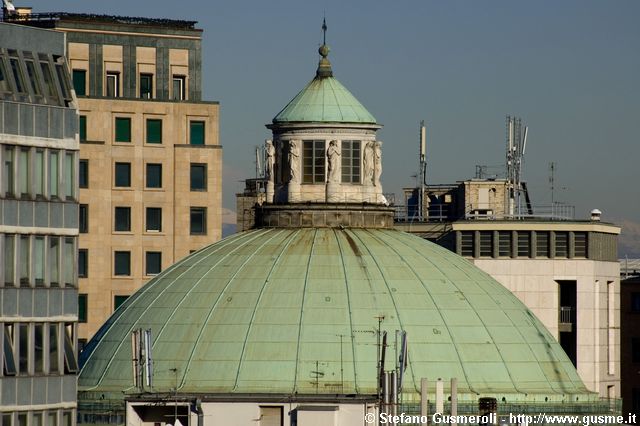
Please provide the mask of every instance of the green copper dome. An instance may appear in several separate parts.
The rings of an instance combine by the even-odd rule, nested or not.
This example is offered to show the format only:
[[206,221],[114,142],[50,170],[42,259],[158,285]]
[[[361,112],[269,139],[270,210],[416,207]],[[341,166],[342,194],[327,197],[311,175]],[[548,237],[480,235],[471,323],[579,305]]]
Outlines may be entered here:
[[324,44],[318,49],[321,57],[315,78],[287,104],[284,109],[279,112],[273,120],[273,124],[295,123],[299,122],[332,123],[376,124],[376,120],[367,110],[338,80],[334,78],[330,63],[327,57],[330,49]]
[[[394,330],[405,330],[408,335],[408,361],[403,392],[418,393],[421,378],[458,378],[460,395],[498,394],[514,400],[577,397],[591,397],[559,344],[543,325],[511,292],[465,259],[419,237],[388,229],[294,228],[268,228],[236,234],[196,252],[164,271],[129,298],[108,320],[82,353],[79,391],[116,395],[132,391],[130,332],[137,328],[152,329],[154,368],[154,392],[168,392],[177,385],[179,392],[202,394],[261,394],[280,395],[303,394],[376,394],[377,317],[384,316],[381,328],[389,333],[392,346]],[[394,347],[389,347],[386,369],[393,369]]]

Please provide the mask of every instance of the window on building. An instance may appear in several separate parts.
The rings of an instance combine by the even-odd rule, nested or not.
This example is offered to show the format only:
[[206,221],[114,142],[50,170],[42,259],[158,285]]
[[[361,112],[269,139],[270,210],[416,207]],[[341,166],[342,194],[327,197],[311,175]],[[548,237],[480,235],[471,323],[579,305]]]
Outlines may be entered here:
[[564,258],[568,257],[568,232],[555,232],[555,257],[559,257]]
[[33,251],[32,255],[33,259],[34,280],[36,287],[43,287],[45,283],[45,238],[42,236],[35,236],[33,242]]
[[146,232],[161,232],[162,228],[162,209],[154,207],[147,207],[146,210]]
[[303,183],[325,183],[325,140],[303,140]]
[[543,232],[536,232],[536,257],[550,257],[550,249],[549,242],[550,244],[549,232]]
[[68,101],[72,100],[71,94],[71,90],[69,84],[68,77],[68,73],[65,69],[64,64],[60,63],[56,63],[55,68],[58,78],[62,92],[63,98]]
[[76,283],[76,273],[74,268],[76,259],[77,259],[76,254],[77,254],[73,238],[67,237],[69,238],[64,238],[63,265],[63,271],[64,287],[75,287]]
[[185,76],[177,75],[173,75],[172,80],[172,100],[186,100],[186,95],[185,91],[186,87],[186,80]]
[[73,85],[75,92],[77,96],[86,96],[86,74],[87,74],[86,70],[73,69],[72,74]]
[[3,160],[2,187],[5,196],[10,197],[14,195],[15,188],[14,187],[14,148],[11,146],[4,146]]
[[88,294],[78,294],[78,322],[81,323],[86,323],[87,321],[88,298]]
[[190,145],[205,145],[205,121],[190,121]]
[[632,362],[635,363],[640,363],[640,338],[632,338],[631,340],[632,346],[631,344],[632,354]]
[[115,295],[114,298],[114,311],[118,309],[128,298],[130,296],[126,295]]
[[17,92],[20,93],[25,93],[26,91],[22,72],[18,58],[10,58],[10,66],[13,74]]
[[76,187],[75,178],[75,157],[73,153],[67,152],[65,155],[65,194],[67,200],[73,200],[75,197],[75,185]]
[[84,115],[80,115],[79,118],[79,139],[82,143],[83,142],[87,140],[87,117]]
[[511,251],[512,231],[498,231],[498,255],[501,257],[511,257]]
[[19,188],[19,191],[22,197],[28,197],[30,192],[31,181],[30,177],[29,158],[29,148],[23,148],[18,151],[19,157],[18,156],[19,176],[18,184]]
[[360,165],[361,145],[361,141],[353,140],[342,140],[341,145],[342,171],[342,183],[353,183],[357,184],[360,183]]
[[206,227],[206,207],[192,207],[190,210],[190,235],[206,235],[207,232]]
[[114,220],[114,230],[121,232],[127,232],[131,230],[131,207],[115,207]]
[[78,172],[79,176],[79,188],[89,188],[89,160],[85,159],[79,159],[79,168]]
[[492,257],[493,253],[493,231],[480,231],[480,257]]
[[59,371],[59,337],[58,324],[52,323],[54,324],[49,324],[49,372],[52,374],[57,374]]
[[18,334],[18,371],[20,375],[28,375],[29,357],[30,348],[29,343],[29,328],[28,324],[19,323],[16,330]]
[[17,373],[17,367],[14,355],[15,353],[15,341],[16,343],[14,332],[15,328],[14,324],[9,324],[5,323],[4,326],[3,349],[3,372],[5,376],[15,376]]
[[57,151],[50,151],[49,164],[49,193],[51,198],[57,198],[59,194],[59,155]]
[[7,75],[4,65],[3,61],[0,61],[0,92],[11,92]]
[[587,258],[587,232],[574,232],[574,257],[579,258]]
[[131,253],[128,251],[115,251],[114,256],[114,276],[131,276],[131,267],[130,269],[131,261]]
[[28,414],[25,412],[19,412],[17,416],[17,422],[16,426],[27,426],[27,424]]
[[60,238],[56,236],[49,236],[49,264],[50,286],[54,287],[58,286],[60,282],[60,278],[59,274],[60,270],[59,266],[60,258]]
[[462,231],[460,235],[461,239],[461,243],[460,252],[461,255],[467,257],[473,257],[474,255],[475,240],[474,235],[474,231]]
[[32,420],[30,426],[43,426],[43,413],[41,412],[33,412],[32,416]]
[[206,164],[196,164],[192,163],[190,166],[190,187],[191,191],[207,191],[207,168]]
[[162,119],[146,119],[146,142],[150,144],[162,144]]
[[[77,350],[78,355],[82,353],[82,352],[86,346],[88,341],[86,340],[88,339],[78,338],[78,352]],[[47,425],[50,426],[56,426],[56,425],[57,422],[52,425]]]
[[115,142],[131,142],[131,118],[127,117],[115,117]]
[[79,207],[79,233],[87,233],[88,231],[88,223],[89,219],[88,217],[89,213],[89,209],[87,204],[80,204]]
[[[35,373],[40,373],[44,372],[44,340],[45,336],[43,323],[35,323],[33,327],[34,329],[34,370]],[[42,422],[40,417],[40,426]]]
[[634,312],[640,312],[640,293],[638,292],[632,292],[631,295],[631,311]]
[[146,166],[146,188],[162,188],[162,164],[148,163]]
[[131,164],[127,162],[115,162],[115,187],[131,187]]
[[140,74],[139,81],[140,79],[139,97],[143,99],[151,99],[153,96],[153,75],[144,73]]
[[58,94],[53,77],[50,66],[48,62],[40,62],[42,74],[43,74],[44,83],[46,90],[46,95],[51,98],[57,101],[59,99]]
[[518,231],[517,236],[517,253],[518,257],[530,257],[530,246],[531,236],[530,232],[524,231]]
[[78,372],[77,355],[75,349],[75,327],[73,323],[65,323],[64,328],[64,356],[65,366],[64,373],[69,374]]
[[30,269],[31,264],[30,259],[30,239],[28,235],[20,235],[20,257],[18,261],[18,264],[20,268],[19,282],[21,287],[28,287],[30,283]]
[[146,275],[155,275],[161,272],[161,252],[150,251],[146,253]]
[[34,167],[33,172],[35,192],[36,197],[43,197],[45,190],[45,178],[44,174],[45,166],[45,151],[37,149],[34,156]]
[[13,286],[15,283],[15,235],[11,234],[5,234],[4,239],[4,278],[4,282],[6,286]]
[[78,277],[81,278],[87,278],[88,276],[88,249],[79,249],[78,252]]
[[40,84],[35,68],[34,62],[30,60],[26,60],[25,62],[27,73],[33,93],[37,96],[41,96],[42,93],[40,88]]
[[107,97],[120,97],[120,92],[119,90],[120,86],[120,74],[117,72],[110,72],[109,70],[106,74],[106,93],[105,93]]

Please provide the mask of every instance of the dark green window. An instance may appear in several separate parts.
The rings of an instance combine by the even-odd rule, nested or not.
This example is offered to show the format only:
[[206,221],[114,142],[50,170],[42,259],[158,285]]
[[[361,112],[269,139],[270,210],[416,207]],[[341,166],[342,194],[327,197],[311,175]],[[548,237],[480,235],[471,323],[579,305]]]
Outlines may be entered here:
[[79,249],[78,252],[78,277],[80,278],[84,278],[88,277],[88,249]]
[[115,215],[114,230],[121,232],[127,232],[131,230],[131,211],[130,207],[115,207]]
[[73,85],[75,92],[77,96],[86,96],[86,70],[80,70],[74,69],[72,72]]
[[161,232],[162,228],[162,209],[154,207],[148,207],[146,210],[146,232]]
[[115,122],[115,142],[131,142],[131,119],[123,117],[116,117]]
[[202,121],[190,121],[190,145],[205,145],[205,123]]
[[86,323],[87,321],[87,309],[88,295],[86,294],[78,294],[78,322],[82,323]]
[[150,99],[153,97],[152,94],[153,74],[140,74],[140,98],[146,99]]
[[79,188],[88,188],[89,184],[89,160],[85,159],[81,159],[80,161],[79,159],[79,172],[78,170],[79,178]]
[[114,311],[118,309],[128,298],[130,296],[126,295],[115,295],[114,298]]
[[161,252],[146,252],[146,275],[155,275],[161,272]]
[[85,115],[81,115],[80,117],[79,115],[79,137],[80,141],[86,141],[87,139],[87,118]]
[[191,191],[207,191],[207,171],[206,164],[190,164],[190,187]]
[[206,235],[206,207],[192,207],[190,210],[190,235]]
[[158,119],[146,119],[146,142],[152,144],[162,144],[162,120]]
[[131,255],[129,251],[115,251],[114,256],[114,276],[127,276],[131,275],[130,260],[131,260],[130,255]]
[[79,233],[87,233],[88,231],[88,215],[89,213],[87,204],[80,204],[79,207]]
[[125,163],[115,162],[115,187],[131,187],[131,163]]
[[162,188],[162,164],[156,164],[148,163],[146,166],[146,188]]

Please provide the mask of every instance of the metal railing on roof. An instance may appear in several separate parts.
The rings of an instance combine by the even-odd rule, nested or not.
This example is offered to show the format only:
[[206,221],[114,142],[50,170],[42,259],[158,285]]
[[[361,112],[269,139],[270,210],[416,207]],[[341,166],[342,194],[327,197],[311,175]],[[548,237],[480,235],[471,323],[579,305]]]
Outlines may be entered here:
[[146,25],[168,27],[180,29],[195,29],[196,21],[139,17],[133,17],[113,15],[88,14],[64,12],[46,12],[44,13],[16,14],[12,15],[5,14],[4,19],[5,22],[47,22],[64,20],[97,23],[110,23],[134,25]]

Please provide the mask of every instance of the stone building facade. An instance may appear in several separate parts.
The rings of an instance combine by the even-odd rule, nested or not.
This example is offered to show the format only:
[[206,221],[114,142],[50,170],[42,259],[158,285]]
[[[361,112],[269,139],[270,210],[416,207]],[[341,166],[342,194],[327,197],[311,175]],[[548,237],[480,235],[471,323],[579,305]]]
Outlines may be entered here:
[[57,13],[27,15],[20,18],[20,24],[57,29],[67,35],[68,62],[79,107],[80,162],[79,167],[80,200],[79,285],[79,333],[82,346],[127,297],[162,270],[193,251],[221,238],[221,170],[222,152],[218,137],[219,103],[202,101],[201,48],[202,30],[195,28],[195,22],[170,20]]

